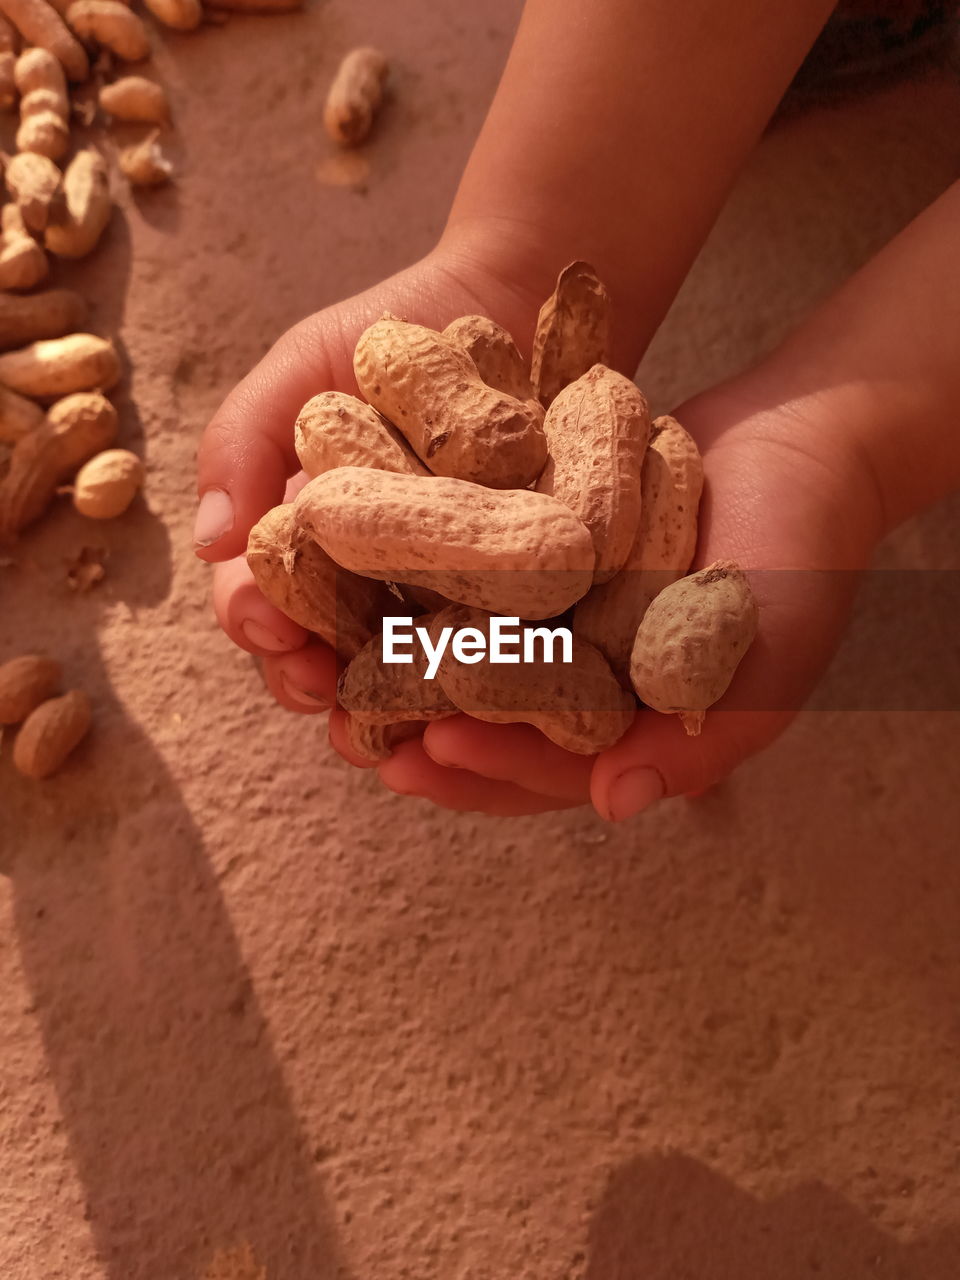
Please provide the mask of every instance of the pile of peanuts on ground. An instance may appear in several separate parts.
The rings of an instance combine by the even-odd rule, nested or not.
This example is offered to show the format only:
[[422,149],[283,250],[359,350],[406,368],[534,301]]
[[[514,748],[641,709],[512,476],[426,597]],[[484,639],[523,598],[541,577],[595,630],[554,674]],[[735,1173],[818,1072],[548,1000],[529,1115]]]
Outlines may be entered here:
[[[78,259],[94,251],[108,225],[113,208],[108,162],[95,146],[82,146],[70,157],[72,118],[90,125],[99,111],[111,121],[148,126],[141,141],[118,152],[118,167],[131,186],[152,188],[170,180],[172,167],[159,146],[160,131],[171,122],[164,86],[140,74],[127,74],[121,64],[140,63],[150,56],[150,36],[146,22],[123,0],[0,0],[0,110],[19,113],[15,155],[2,157],[7,202],[2,206],[0,246],[0,542],[10,542],[49,508],[58,493],[70,492],[76,511],[95,520],[121,516],[143,485],[143,465],[134,452],[113,447],[119,425],[116,410],[105,395],[122,377],[114,342],[84,331],[89,308],[78,292],[63,288],[36,289],[48,282],[52,259]],[[61,679],[59,664],[41,655],[23,655],[0,666],[0,725],[23,723],[14,745],[14,764],[25,775],[42,778],[56,771],[85,734],[90,722],[90,703],[79,690],[54,698]],[[341,146],[356,146],[366,138],[383,95],[388,62],[377,50],[362,47],[346,55],[330,87],[323,117],[328,135]],[[282,12],[301,8],[301,0],[143,0],[156,21],[177,32],[189,32],[227,12]]]
[[[296,453],[309,480],[294,500],[270,511],[251,532],[246,558],[262,594],[289,617],[327,642],[345,665],[337,688],[351,750],[365,761],[385,760],[400,741],[419,735],[428,722],[462,712],[492,723],[527,722],[567,750],[590,755],[616,743],[631,723],[639,704],[678,716],[689,734],[699,734],[705,711],[725,692],[757,629],[758,609],[742,570],[724,561],[687,576],[695,551],[703,472],[697,445],[676,420],[665,415],[651,423],[645,398],[633,382],[610,368],[611,307],[609,294],[588,263],[568,265],[539,315],[529,371],[511,335],[487,317],[466,315],[439,332],[387,314],[360,335],[353,365],[362,399],[331,390],[307,402],[296,423]],[[573,662],[497,663],[489,661],[490,622],[493,615],[570,625]],[[470,628],[481,660],[461,663],[448,646],[431,680],[423,650],[408,664],[384,661],[382,622],[386,615],[414,615],[435,646],[444,628]]]

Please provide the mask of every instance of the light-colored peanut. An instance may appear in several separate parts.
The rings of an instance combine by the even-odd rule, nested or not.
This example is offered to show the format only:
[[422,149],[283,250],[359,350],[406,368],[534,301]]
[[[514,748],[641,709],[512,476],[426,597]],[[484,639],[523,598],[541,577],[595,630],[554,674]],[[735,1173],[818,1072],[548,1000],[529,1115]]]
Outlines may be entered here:
[[88,148],[78,152],[72,159],[63,176],[64,204],[52,211],[45,233],[46,248],[61,257],[76,258],[86,256],[96,247],[110,219],[112,211],[107,165],[103,157],[93,149]]
[[614,744],[631,725],[637,708],[632,695],[622,689],[602,655],[586,642],[573,638],[570,663],[548,662],[506,664],[489,661],[490,615],[480,610],[451,606],[435,616],[429,626],[432,642],[436,644],[444,627],[458,631],[472,627],[487,645],[481,661],[468,664],[460,663],[448,643],[436,677],[453,704],[470,716],[491,723],[530,723],[557,745],[576,754],[594,754]]
[[134,62],[142,60],[149,56],[150,47],[147,29],[139,16],[120,0],[74,0],[67,10],[67,22],[76,35],[86,42],[91,42],[108,50],[123,61]]
[[297,520],[339,565],[367,577],[431,588],[445,598],[503,614],[538,619],[560,614],[588,590],[596,557],[588,529],[566,506],[547,496],[527,491],[490,490],[466,481],[343,467],[310,480],[294,502]]
[[0,385],[0,443],[13,444],[39,427],[46,419],[41,407],[32,401]]
[[727,691],[738,665],[756,635],[759,611],[745,574],[733,562],[719,561],[666,587],[650,604],[639,627],[632,652],[630,672],[634,689],[644,704],[660,712],[678,714],[688,734],[699,735],[706,710]]
[[138,456],[125,449],[110,449],[101,452],[82,465],[75,478],[73,489],[73,505],[80,514],[92,519],[113,519],[127,510],[142,486],[144,478],[143,463]]
[[62,204],[63,199],[61,187],[62,175],[56,164],[47,157],[30,152],[23,152],[8,158],[5,169],[5,182],[10,196],[20,209],[25,227],[30,231],[38,233],[43,232],[47,225],[52,212],[56,212]]
[[247,549],[247,561],[258,587],[265,598],[289,618],[318,635],[342,657],[351,659],[379,629],[383,613],[389,609],[392,596],[382,584],[348,572],[336,564],[296,523],[292,504],[285,504],[269,511],[250,532]]
[[547,464],[536,486],[538,491],[553,496],[570,508],[590,530],[597,555],[594,583],[605,583],[623,566],[634,542],[641,517],[641,469],[651,427],[646,400],[632,381],[602,365],[596,365],[554,397],[543,424],[549,451]]
[[156,187],[169,181],[173,173],[173,165],[164,155],[158,141],[158,131],[154,131],[140,142],[121,151],[118,157],[119,168],[133,187]]
[[53,289],[22,297],[0,292],[0,351],[22,346],[39,339],[60,337],[65,334],[78,331],[87,319],[88,307],[82,296],[69,289]]
[[70,133],[69,127],[70,107],[64,70],[58,59],[50,52],[41,48],[30,48],[19,56],[15,70],[15,81],[20,94],[20,124],[16,138],[17,150],[23,152],[34,152],[54,160],[60,160],[69,147]]
[[409,721],[390,724],[375,724],[364,722],[348,714],[343,719],[344,734],[348,747],[360,759],[370,763],[379,763],[389,758],[398,745],[421,735],[427,721]]
[[115,437],[117,428],[117,412],[105,397],[96,393],[81,393],[67,396],[52,406],[44,423],[19,440],[14,446],[8,471],[0,483],[0,538],[11,538],[43,513],[55,496],[58,486],[73,475],[87,459],[109,446]]
[[25,776],[35,779],[44,779],[58,771],[89,731],[91,720],[91,706],[86,694],[79,690],[73,690],[61,696],[44,701],[32,711],[20,728],[14,741],[13,762],[18,771]]
[[116,350],[111,341],[86,333],[74,333],[62,337],[34,342],[21,349],[0,354],[0,383],[23,395],[40,400],[51,400],[77,392],[110,389],[120,378],[120,365]]
[[152,15],[165,26],[178,31],[188,31],[196,29],[203,19],[203,11],[199,0],[144,0],[145,6]]
[[163,124],[169,119],[169,104],[163,86],[142,76],[131,75],[123,77],[101,88],[98,97],[99,105],[104,112],[118,121]]
[[521,401],[532,401],[536,398],[526,364],[510,334],[501,326],[487,316],[469,315],[455,320],[442,331],[442,336],[462,350],[473,360],[483,381],[489,385]]
[[13,725],[25,720],[36,707],[53,696],[59,688],[62,674],[60,664],[52,659],[39,655],[22,655],[0,665],[0,725]]
[[624,568],[606,584],[595,586],[575,608],[573,630],[602,651],[621,680],[628,685],[630,658],[637,630],[650,603],[662,589],[686,574],[693,559],[697,540],[698,510],[703,484],[703,464],[694,440],[672,416],[662,416],[654,421],[641,473],[640,526]]
[[577,260],[561,272],[554,292],[541,308],[534,338],[531,368],[532,381],[542,404],[547,408],[563,388],[584,374],[595,364],[609,364],[612,309],[609,294],[591,265]]
[[57,10],[45,0],[2,0],[2,11],[18,30],[27,44],[34,45],[47,50],[59,60],[65,71],[69,80],[76,82],[85,81],[89,75],[89,62],[83,47],[71,34]]
[[49,271],[49,264],[43,248],[28,231],[24,222],[21,208],[15,203],[7,203],[0,212],[2,223],[2,237],[0,241],[0,290],[24,290],[32,288],[45,279]]
[[430,474],[403,438],[375,409],[353,396],[329,390],[314,397],[303,406],[295,425],[295,447],[301,465],[308,476],[314,477],[340,466],[359,466],[412,474]]
[[376,112],[382,101],[384,84],[390,67],[386,58],[378,49],[366,47],[353,50],[344,57],[329,90],[324,111],[324,125],[329,136],[341,146],[354,147],[363,142],[370,132]]
[[546,446],[539,414],[530,406],[485,384],[470,357],[436,331],[386,316],[362,333],[355,350],[354,368],[360,390],[367,400],[404,435],[422,461],[437,475],[462,479],[500,489],[524,488],[538,478],[546,460]]
[[[422,647],[414,644],[411,663],[384,662],[382,635],[375,635],[358,653],[339,677],[337,698],[339,705],[360,722],[384,725],[413,720],[430,721],[446,718],[455,714],[457,710],[436,679],[426,680],[427,659]],[[416,624],[428,629],[435,615],[423,615]]]

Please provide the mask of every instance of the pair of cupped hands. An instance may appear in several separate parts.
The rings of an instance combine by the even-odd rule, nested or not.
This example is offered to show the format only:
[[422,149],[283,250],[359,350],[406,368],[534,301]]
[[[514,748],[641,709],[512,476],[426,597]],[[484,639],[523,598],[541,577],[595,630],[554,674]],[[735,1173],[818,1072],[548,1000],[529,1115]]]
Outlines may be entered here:
[[[491,725],[460,715],[428,725],[422,738],[403,743],[377,769],[383,785],[394,792],[426,798],[442,808],[505,816],[530,814],[592,803],[602,818],[621,822],[665,797],[698,794],[783,733],[826,665],[844,628],[856,574],[820,571],[863,567],[879,534],[876,501],[859,459],[818,416],[815,396],[806,404],[784,403],[778,389],[782,363],[773,360],[672,410],[704,454],[705,485],[695,568],[719,559],[734,560],[747,570],[760,608],[759,633],[725,698],[708,713],[701,736],[687,737],[678,718],[640,709],[628,734],[596,758],[567,753],[527,725]],[[216,564],[213,597],[218,623],[235,644],[261,659],[266,684],[282,707],[305,714],[327,713],[331,745],[353,766],[371,767],[352,755],[344,739],[343,714],[335,707],[337,662],[328,646],[280,613],[260,595],[243,558],[249,531],[265,512],[304,484],[294,449],[294,421],[311,396],[332,389],[357,394],[351,360],[359,334],[385,311],[439,329],[463,314],[487,314],[510,331],[527,357],[540,304],[551,286],[525,281],[514,270],[508,282],[462,245],[440,244],[428,257],[373,289],[311,316],[290,329],[227,398],[204,433],[199,453],[199,507],[195,537],[199,557]],[[617,356],[623,373],[632,374],[638,351]]]

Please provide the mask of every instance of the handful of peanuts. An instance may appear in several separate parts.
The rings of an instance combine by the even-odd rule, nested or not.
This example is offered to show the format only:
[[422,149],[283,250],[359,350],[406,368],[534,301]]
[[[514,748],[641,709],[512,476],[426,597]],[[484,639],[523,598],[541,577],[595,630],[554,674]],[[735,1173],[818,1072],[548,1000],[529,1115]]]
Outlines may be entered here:
[[[331,645],[345,665],[337,687],[350,745],[359,757],[378,762],[431,721],[462,712],[492,723],[527,722],[564,749],[591,755],[613,745],[630,726],[639,704],[680,718],[688,734],[699,733],[707,709],[723,695],[757,631],[758,609],[744,573],[733,562],[718,562],[687,577],[695,550],[703,473],[698,447],[675,418],[651,420],[645,399],[633,382],[608,367],[611,321],[610,295],[591,266],[577,261],[561,271],[555,291],[540,310],[529,371],[509,333],[484,316],[464,316],[440,332],[385,314],[357,342],[353,367],[363,399],[325,391],[305,404],[296,424],[296,449],[309,481],[293,502],[271,510],[251,532],[246,558],[262,594],[281,611]],[[564,660],[496,661],[483,653],[484,644],[501,618],[517,619],[522,640],[550,625],[573,633]],[[406,612],[429,638],[438,661],[429,665],[425,654],[388,661],[383,620]],[[455,631],[474,637],[469,662],[439,643]]]

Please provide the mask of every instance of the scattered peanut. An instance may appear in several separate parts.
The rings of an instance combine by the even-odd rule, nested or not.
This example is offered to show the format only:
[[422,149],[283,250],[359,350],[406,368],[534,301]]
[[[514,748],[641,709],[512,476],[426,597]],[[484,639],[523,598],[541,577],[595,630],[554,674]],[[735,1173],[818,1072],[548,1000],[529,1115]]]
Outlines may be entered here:
[[118,121],[163,124],[169,119],[169,106],[165,90],[161,85],[142,76],[130,75],[104,86],[100,89],[98,98],[101,109]]
[[596,365],[554,397],[543,423],[549,452],[547,464],[537,484],[537,491],[553,496],[569,507],[591,531],[597,555],[594,583],[607,582],[624,564],[635,539],[641,516],[640,475],[651,426],[646,401],[632,381],[602,365]]
[[49,271],[49,264],[43,248],[28,231],[24,222],[21,208],[15,203],[7,203],[0,212],[0,225],[2,229],[2,240],[0,244],[0,290],[23,290],[32,288],[46,278]]
[[314,396],[302,409],[295,425],[295,447],[301,465],[308,476],[314,477],[340,466],[359,466],[403,473],[428,474],[427,470],[395,429],[369,405],[345,393],[330,391]]
[[430,588],[448,599],[505,614],[539,619],[561,613],[589,589],[595,556],[588,529],[567,508],[552,498],[526,491],[489,490],[466,481],[398,474],[343,466],[309,482],[294,501],[296,520],[339,565],[363,576]]
[[595,364],[610,364],[611,302],[606,289],[588,263],[578,261],[567,266],[560,274],[555,291],[541,308],[534,339],[531,373],[533,383],[542,404],[547,407],[563,388],[584,374]]
[[64,70],[58,59],[45,49],[31,48],[22,53],[16,62],[15,79],[20,95],[20,126],[17,132],[16,143],[18,151],[33,152],[57,161],[67,152],[70,136],[69,125],[70,107]]
[[350,573],[341,568],[296,525],[292,504],[272,508],[251,531],[247,549],[247,561],[258,587],[267,600],[293,621],[318,635],[344,658],[352,658],[379,628],[381,619],[391,597],[382,585]]
[[[480,720],[492,723],[530,723],[560,747],[578,754],[594,754],[614,744],[631,724],[636,710],[633,697],[621,687],[601,654],[585,641],[573,639],[571,663],[547,662],[508,664],[490,662],[486,652],[479,662],[461,664],[448,646],[441,660],[437,679],[454,706]],[[479,610],[452,606],[435,615],[429,627],[435,645],[443,627],[475,629],[484,640],[489,640],[491,616]]]
[[384,83],[389,69],[389,64],[383,54],[374,48],[357,48],[346,55],[340,65],[330,88],[324,109],[324,122],[328,135],[336,142],[345,147],[354,147],[363,142],[370,132],[375,114],[382,100]]
[[142,461],[132,452],[122,449],[110,449],[98,453],[81,466],[74,480],[73,503],[80,514],[93,519],[112,519],[126,511],[143,484],[144,472]]
[[20,773],[34,779],[43,779],[58,771],[89,731],[91,719],[91,709],[88,697],[81,690],[73,690],[61,696],[43,702],[31,712],[21,727],[14,741],[13,762]]
[[142,60],[149,55],[150,48],[147,30],[139,16],[120,0],[74,0],[67,10],[67,22],[78,37],[108,50],[123,61],[134,62]]
[[154,131],[139,143],[121,151],[118,159],[119,167],[133,187],[151,187],[161,185],[169,181],[173,171],[173,167],[163,154],[158,142],[158,132]]
[[110,389],[120,378],[119,358],[111,341],[86,333],[75,333],[63,337],[37,341],[21,349],[0,354],[0,383],[21,394],[41,400],[50,400],[76,392]]
[[117,412],[105,397],[96,393],[81,393],[67,396],[52,406],[44,423],[19,440],[14,446],[8,471],[0,482],[0,538],[11,538],[46,510],[61,483],[70,478],[85,461],[111,444],[117,431]]
[[56,210],[62,202],[61,181],[62,175],[55,163],[47,157],[30,152],[22,152],[8,159],[6,163],[5,178],[7,189],[14,201],[20,209],[25,227],[32,232],[44,232],[52,210]]
[[361,392],[371,404],[401,431],[418,455],[435,474],[467,480],[499,489],[524,488],[537,478],[546,461],[546,445],[538,413],[530,406],[485,384],[469,356],[435,331],[390,317],[379,320],[361,335],[355,352],[354,369]]
[[18,347],[39,339],[60,337],[68,333],[75,332],[87,321],[88,309],[85,300],[76,292],[66,289],[53,289],[21,297],[0,292],[0,351]]
[[203,18],[203,11],[199,0],[144,0],[145,6],[155,18],[169,28],[180,31],[193,30],[199,26]]
[[485,316],[469,315],[455,320],[442,331],[442,336],[466,353],[474,362],[483,382],[521,401],[535,401],[536,397],[526,365],[512,337],[502,326]]
[[648,606],[658,593],[688,571],[697,542],[697,516],[703,481],[702,462],[695,442],[675,419],[666,415],[654,421],[642,468],[640,492],[640,526],[624,568],[606,584],[594,587],[574,610],[574,631],[602,651],[621,680],[628,685],[630,657],[636,633]]
[[110,219],[112,211],[107,166],[102,156],[91,148],[78,151],[66,169],[63,179],[64,205],[52,212],[45,233],[45,242],[47,249],[61,257],[76,258],[85,256],[95,248]]
[[57,10],[45,0],[2,0],[2,12],[18,30],[26,43],[45,49],[59,60],[69,80],[80,83],[89,77],[89,62],[83,47],[71,34]]
[[678,714],[688,734],[699,735],[706,710],[725,693],[740,661],[754,639],[758,623],[758,608],[745,575],[733,562],[717,561],[709,567],[665,587],[650,604],[639,627],[631,656],[630,678],[640,700],[656,711]]
[[20,723],[41,703],[52,697],[60,686],[61,674],[60,664],[53,660],[39,655],[25,655],[11,659],[0,666],[0,725],[10,725]]
[[0,385],[0,444],[14,444],[24,436],[38,428],[46,419],[41,407],[32,401]]

